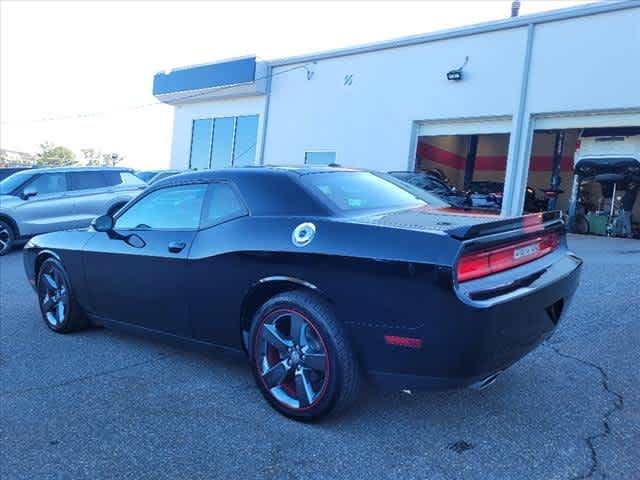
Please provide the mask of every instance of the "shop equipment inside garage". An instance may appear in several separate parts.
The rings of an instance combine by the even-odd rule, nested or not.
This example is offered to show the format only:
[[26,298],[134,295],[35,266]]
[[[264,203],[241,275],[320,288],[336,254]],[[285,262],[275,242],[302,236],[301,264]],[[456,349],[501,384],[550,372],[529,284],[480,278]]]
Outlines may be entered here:
[[[567,216],[570,229],[576,233],[609,236],[628,236],[621,222],[623,198],[630,185],[640,183],[640,127],[604,127],[598,128],[542,129],[533,131],[527,183],[523,214],[556,209],[562,210]],[[422,136],[418,138],[416,169],[441,178],[457,190],[477,195],[486,195],[499,206],[504,186],[510,135],[506,133],[484,133],[480,134]],[[632,210],[632,238],[640,238],[640,199],[637,199]]]

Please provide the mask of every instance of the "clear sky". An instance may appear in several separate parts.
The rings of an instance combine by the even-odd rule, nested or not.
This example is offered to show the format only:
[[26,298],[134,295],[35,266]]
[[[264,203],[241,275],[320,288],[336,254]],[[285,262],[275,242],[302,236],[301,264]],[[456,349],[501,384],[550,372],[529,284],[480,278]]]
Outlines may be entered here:
[[[388,1],[234,1],[179,1],[34,1],[0,0],[0,147],[36,153],[41,142],[48,141],[70,147],[80,156],[79,149],[91,147],[107,152],[116,152],[127,157],[127,165],[136,168],[163,168],[169,165],[172,123],[172,107],[163,105],[132,109],[131,107],[153,103],[152,80],[156,72],[182,66],[253,54],[269,59],[344,47],[509,17],[511,0]],[[572,0],[522,0],[521,15],[591,2]],[[38,119],[74,116],[92,114],[82,118],[33,121]]]

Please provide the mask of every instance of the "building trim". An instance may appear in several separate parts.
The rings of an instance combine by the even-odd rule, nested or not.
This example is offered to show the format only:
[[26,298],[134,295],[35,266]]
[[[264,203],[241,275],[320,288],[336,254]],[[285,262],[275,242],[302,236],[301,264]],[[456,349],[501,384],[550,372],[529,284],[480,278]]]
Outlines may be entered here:
[[[535,29],[535,25],[532,23],[527,26],[527,36],[521,81],[519,101],[518,105],[513,117],[513,125],[509,145],[508,157],[504,183],[504,193],[501,211],[501,215],[518,215],[523,209],[526,186],[516,182],[520,179],[521,167],[525,166],[528,171],[528,158],[521,158],[520,153],[522,142],[522,129],[524,125],[526,107],[527,101],[531,62],[533,47]],[[526,184],[526,178],[522,183]]]
[[266,70],[266,85],[265,89],[266,93],[265,103],[263,112],[262,125],[260,153],[258,162],[260,166],[264,164],[264,155],[266,143],[266,138],[268,126],[270,103],[271,96],[272,74],[272,67],[269,63]]
[[619,0],[610,2],[603,2],[557,10],[530,15],[483,23],[469,26],[413,36],[405,37],[389,41],[366,44],[358,46],[332,50],[306,55],[277,59],[268,62],[274,67],[279,67],[299,63],[329,59],[410,46],[474,35],[512,29],[531,25],[540,24],[636,8],[640,8],[638,0]]
[[153,92],[154,96],[172,94],[188,91],[194,91],[230,85],[235,85],[254,82],[256,77],[256,57],[250,57],[239,60],[235,60],[174,70],[168,73],[162,72],[155,74],[153,82]]

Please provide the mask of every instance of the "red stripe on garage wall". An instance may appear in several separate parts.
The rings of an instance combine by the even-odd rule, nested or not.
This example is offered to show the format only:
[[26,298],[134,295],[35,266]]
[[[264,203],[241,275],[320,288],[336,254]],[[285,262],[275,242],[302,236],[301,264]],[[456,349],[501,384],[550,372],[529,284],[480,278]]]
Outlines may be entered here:
[[[445,165],[455,169],[464,169],[466,161],[466,157],[446,150],[425,142],[418,142],[417,155],[418,158],[425,158],[439,164]],[[486,155],[478,155],[476,158],[475,170],[492,170],[494,171],[506,170],[506,156]],[[551,155],[537,155],[531,157],[530,167],[529,171],[551,171],[553,160]],[[563,156],[561,160],[561,171],[567,172],[572,170],[572,158],[569,156]]]

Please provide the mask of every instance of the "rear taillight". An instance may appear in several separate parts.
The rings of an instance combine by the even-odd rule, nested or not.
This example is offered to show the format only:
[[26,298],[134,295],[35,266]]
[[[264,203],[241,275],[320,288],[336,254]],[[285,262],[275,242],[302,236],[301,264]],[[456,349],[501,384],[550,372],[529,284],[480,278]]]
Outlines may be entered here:
[[467,253],[463,254],[457,263],[457,280],[462,282],[486,276],[524,264],[544,256],[556,249],[560,243],[560,231],[543,233],[529,239],[505,245],[499,245],[491,249]]
[[576,139],[575,150],[575,151],[579,150],[581,147],[581,141],[579,138],[577,141]]

